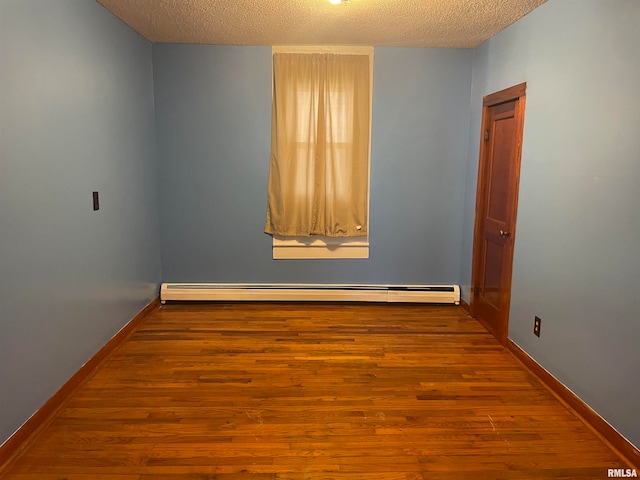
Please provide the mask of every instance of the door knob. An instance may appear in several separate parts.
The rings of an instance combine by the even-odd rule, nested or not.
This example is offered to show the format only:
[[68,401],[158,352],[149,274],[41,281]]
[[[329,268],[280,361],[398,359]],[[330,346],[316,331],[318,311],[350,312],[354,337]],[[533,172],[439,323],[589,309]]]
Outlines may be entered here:
[[509,237],[510,235],[510,231],[506,230],[500,230],[499,232],[500,236],[505,237]]

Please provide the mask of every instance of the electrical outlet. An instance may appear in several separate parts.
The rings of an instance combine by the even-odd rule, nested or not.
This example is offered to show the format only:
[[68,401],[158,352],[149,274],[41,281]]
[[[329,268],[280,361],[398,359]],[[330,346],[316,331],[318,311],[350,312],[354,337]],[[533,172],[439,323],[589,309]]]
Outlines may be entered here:
[[540,337],[541,329],[541,320],[539,317],[535,316],[534,319],[534,327],[533,331],[536,336]]

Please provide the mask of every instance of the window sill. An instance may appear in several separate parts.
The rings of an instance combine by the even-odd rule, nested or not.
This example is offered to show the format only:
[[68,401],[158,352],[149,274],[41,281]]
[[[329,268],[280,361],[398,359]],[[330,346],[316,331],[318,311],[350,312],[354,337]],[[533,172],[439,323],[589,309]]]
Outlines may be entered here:
[[359,237],[338,238],[320,237],[283,237],[273,236],[273,259],[369,259],[369,242],[367,236]]

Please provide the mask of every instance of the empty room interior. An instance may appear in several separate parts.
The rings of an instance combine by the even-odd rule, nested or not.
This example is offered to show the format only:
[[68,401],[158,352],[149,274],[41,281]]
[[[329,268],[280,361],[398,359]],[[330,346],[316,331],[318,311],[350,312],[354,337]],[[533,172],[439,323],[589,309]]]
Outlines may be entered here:
[[[640,468],[640,297],[640,103],[640,2],[636,0],[490,0],[466,1],[298,0],[294,1],[0,0],[0,477],[14,480],[99,478],[104,480],[239,479],[601,478],[636,475]],[[329,258],[277,258],[278,240],[265,232],[275,136],[274,48],[369,48],[370,90],[365,254],[358,258],[332,258],[343,248],[323,247]],[[510,230],[500,230],[500,241],[510,249],[507,300],[499,333],[476,316],[485,287],[478,287],[484,249],[477,247],[483,158],[491,158],[486,116],[516,86],[523,120],[516,149],[520,164]],[[249,287],[240,299],[160,303],[161,285],[295,286],[296,301],[266,301]],[[304,296],[305,286],[349,286],[345,292],[379,292],[385,300],[343,302]],[[406,301],[410,285],[459,293],[451,305]],[[303,239],[293,250],[309,250]]]

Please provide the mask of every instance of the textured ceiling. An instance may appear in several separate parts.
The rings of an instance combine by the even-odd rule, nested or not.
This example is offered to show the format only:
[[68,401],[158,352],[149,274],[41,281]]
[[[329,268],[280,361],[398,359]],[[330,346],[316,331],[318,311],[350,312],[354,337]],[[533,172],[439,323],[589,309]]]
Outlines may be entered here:
[[348,4],[332,5],[326,0],[96,0],[151,42],[167,43],[191,43],[245,45],[354,45],[469,48],[475,47],[548,0],[349,0]]

